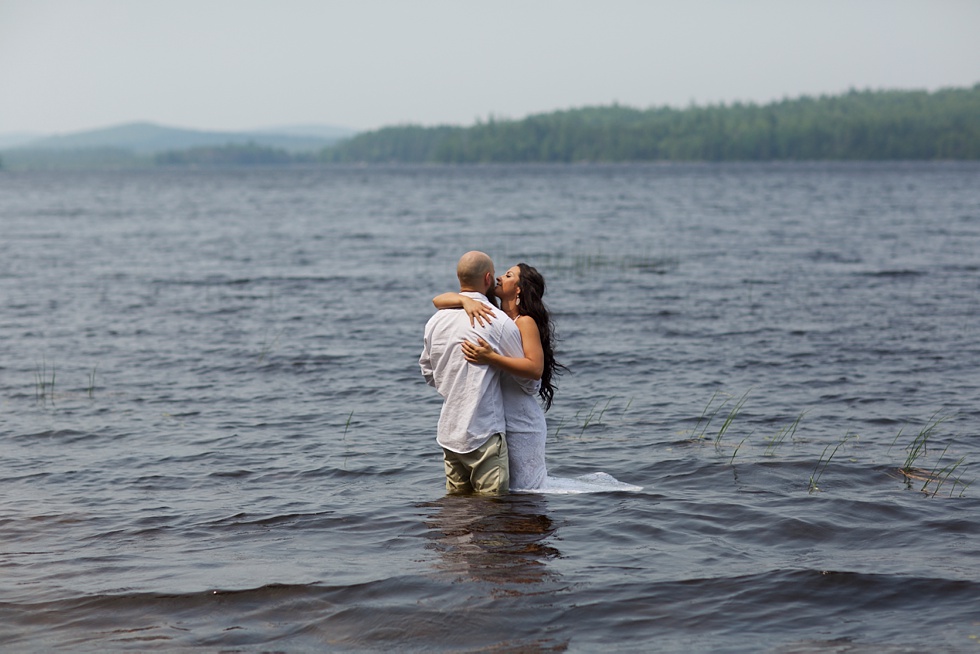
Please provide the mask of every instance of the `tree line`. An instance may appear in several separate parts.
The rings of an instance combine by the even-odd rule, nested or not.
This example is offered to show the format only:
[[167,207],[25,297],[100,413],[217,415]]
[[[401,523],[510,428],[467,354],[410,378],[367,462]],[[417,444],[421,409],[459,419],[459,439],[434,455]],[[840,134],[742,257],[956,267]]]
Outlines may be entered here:
[[948,89],[937,91],[852,91],[841,95],[789,99],[764,105],[735,103],[678,109],[665,107],[642,110],[617,105],[576,109],[531,116],[521,120],[487,120],[470,127],[400,125],[361,134],[322,151],[321,162],[408,162],[463,163],[698,161],[980,159],[980,83],[969,89]]
[[190,167],[303,165],[341,163],[539,163],[685,161],[858,160],[980,160],[980,83],[973,87],[926,91],[852,91],[840,95],[787,99],[767,104],[740,103],[670,108],[637,109],[616,104],[551,112],[516,120],[487,119],[472,126],[394,126],[363,133],[317,152],[298,153],[254,143],[198,147],[142,156],[120,148],[88,148],[63,151],[35,150],[7,150],[0,167],[46,169],[115,169],[166,166]]

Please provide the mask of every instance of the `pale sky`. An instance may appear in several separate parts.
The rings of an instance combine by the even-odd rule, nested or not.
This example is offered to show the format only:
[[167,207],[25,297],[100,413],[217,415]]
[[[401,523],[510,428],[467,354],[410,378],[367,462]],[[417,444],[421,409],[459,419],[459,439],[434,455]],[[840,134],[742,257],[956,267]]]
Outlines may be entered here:
[[240,130],[298,124],[325,124],[364,130],[404,123],[468,125],[486,117],[521,118],[534,113],[617,102],[638,108],[741,101],[763,103],[788,97],[840,93],[851,89],[936,89],[949,86],[968,87],[980,82],[980,0],[971,0],[268,0],[0,0],[0,132],[63,133],[143,120],[188,129]]

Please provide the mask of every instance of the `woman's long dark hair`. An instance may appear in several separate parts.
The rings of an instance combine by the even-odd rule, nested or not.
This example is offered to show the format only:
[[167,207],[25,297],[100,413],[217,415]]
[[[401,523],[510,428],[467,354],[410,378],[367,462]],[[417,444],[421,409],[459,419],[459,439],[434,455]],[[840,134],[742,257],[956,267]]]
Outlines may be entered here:
[[557,377],[567,368],[556,361],[554,354],[554,345],[557,340],[549,313],[543,301],[545,290],[545,282],[543,276],[534,268],[525,263],[517,263],[520,273],[518,283],[520,301],[517,307],[519,315],[527,315],[535,321],[539,330],[544,357],[544,366],[539,394],[544,403],[546,412],[551,407],[556,387]]

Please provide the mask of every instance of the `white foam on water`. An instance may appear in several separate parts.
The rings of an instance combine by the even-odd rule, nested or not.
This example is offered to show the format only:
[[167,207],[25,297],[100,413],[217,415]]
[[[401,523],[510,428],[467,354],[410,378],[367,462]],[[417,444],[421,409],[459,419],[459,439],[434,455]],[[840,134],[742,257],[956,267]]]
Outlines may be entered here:
[[620,481],[605,472],[596,472],[573,478],[548,477],[542,487],[535,489],[510,489],[516,493],[563,494],[575,494],[609,492],[635,492],[643,490],[643,487],[629,484]]

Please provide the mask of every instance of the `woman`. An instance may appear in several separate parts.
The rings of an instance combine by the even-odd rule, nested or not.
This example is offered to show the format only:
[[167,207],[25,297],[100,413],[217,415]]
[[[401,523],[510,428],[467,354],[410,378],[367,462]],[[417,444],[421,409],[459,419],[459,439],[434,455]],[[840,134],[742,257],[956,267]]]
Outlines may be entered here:
[[[464,356],[472,363],[492,365],[511,374],[502,376],[501,383],[506,416],[511,488],[515,490],[531,490],[541,488],[546,482],[545,447],[547,428],[544,412],[552,406],[556,379],[564,367],[555,360],[553,349],[554,335],[549,314],[542,300],[545,290],[545,281],[536,269],[524,263],[519,263],[497,279],[495,293],[500,302],[500,307],[517,325],[521,333],[524,358],[506,357],[497,353],[482,338],[475,344],[465,341],[462,345]],[[456,293],[445,293],[432,300],[437,308],[463,308],[473,321],[491,320],[492,316],[483,303]],[[511,375],[540,381],[539,395],[544,405],[544,410],[533,397],[524,392]]]

